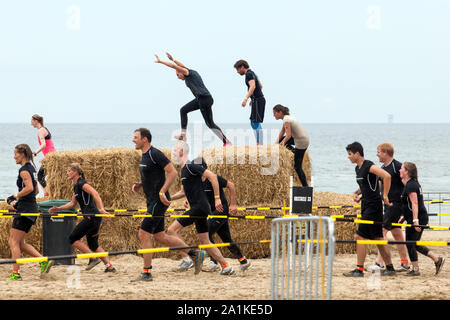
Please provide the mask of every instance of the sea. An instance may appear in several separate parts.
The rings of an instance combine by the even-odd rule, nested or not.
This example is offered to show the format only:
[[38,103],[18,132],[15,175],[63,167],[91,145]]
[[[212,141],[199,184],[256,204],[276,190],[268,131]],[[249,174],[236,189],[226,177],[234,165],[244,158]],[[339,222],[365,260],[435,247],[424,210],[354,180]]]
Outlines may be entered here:
[[[302,123],[310,136],[310,145],[308,149],[312,167],[312,182],[315,192],[351,193],[358,188],[355,178],[355,165],[350,163],[347,157],[346,146],[356,140],[364,146],[365,158],[381,166],[376,155],[377,146],[383,142],[391,142],[395,150],[394,158],[402,162],[407,161],[416,163],[418,169],[419,181],[427,198],[433,199],[439,196],[438,192],[443,192],[442,198],[450,198],[450,124],[446,123],[439,124],[419,123],[412,124],[392,123]],[[179,132],[179,123],[48,123],[47,127],[51,133],[56,150],[72,150],[121,147],[126,148],[134,148],[133,137],[134,130],[141,127],[149,128],[153,136],[152,146],[171,149],[175,143],[173,136]],[[15,145],[23,143],[29,144],[33,151],[38,148],[37,130],[28,123],[1,123],[0,128],[0,198],[4,199],[17,191],[16,182],[19,167],[13,158]],[[198,121],[192,121],[188,127],[188,141],[191,147],[190,156],[195,157],[203,148],[223,145],[221,141],[205,125]],[[226,136],[236,145],[255,145],[256,141],[248,123],[227,123],[219,124]],[[278,123],[263,123],[264,144],[269,145],[276,141],[282,124]],[[37,168],[43,156],[41,152],[35,159]]]

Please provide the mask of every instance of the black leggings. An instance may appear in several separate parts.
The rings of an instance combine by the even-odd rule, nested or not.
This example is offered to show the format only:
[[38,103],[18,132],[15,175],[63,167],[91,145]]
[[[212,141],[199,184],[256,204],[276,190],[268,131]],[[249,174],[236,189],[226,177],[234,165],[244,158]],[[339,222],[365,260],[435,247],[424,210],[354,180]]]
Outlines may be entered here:
[[[412,262],[418,261],[418,258],[417,251],[426,256],[428,255],[429,251],[428,247],[423,246],[419,246],[415,244],[406,244],[410,260]],[[411,227],[407,227],[405,233],[406,237],[406,241],[419,241],[421,238],[423,231],[423,229],[419,232],[416,231],[415,228]]]
[[69,238],[70,243],[72,244],[76,241],[80,240],[84,236],[86,236],[87,243],[91,251],[95,252],[99,246],[98,242],[100,226],[102,218],[100,217],[85,217],[74,229],[70,235]]
[[46,174],[45,167],[43,166],[41,166],[39,170],[37,175],[38,181],[44,189],[46,186],[46,180],[45,178]]
[[[285,147],[290,150],[294,153],[294,167],[297,174],[302,184],[303,187],[308,186],[306,176],[302,168],[303,159],[306,151],[306,149],[299,149],[295,148],[295,145],[293,137],[292,137],[286,142]],[[284,135],[279,141],[279,144],[285,137]]]
[[[228,219],[222,218],[208,218],[208,224],[209,238],[212,244],[213,242],[213,236],[216,232],[224,243],[229,243],[233,242],[231,235],[229,226]],[[231,244],[228,248],[231,253],[238,259],[243,257],[242,253],[239,247],[235,244]],[[213,215],[220,215],[222,214],[214,211]],[[211,261],[217,262],[211,256]]]
[[228,143],[227,139],[220,128],[214,123],[212,111],[212,106],[214,101],[212,96],[199,96],[199,97],[191,101],[185,105],[180,109],[181,123],[181,127],[183,131],[187,129],[188,119],[187,115],[188,113],[196,110],[200,110],[207,126],[222,140],[224,144]]

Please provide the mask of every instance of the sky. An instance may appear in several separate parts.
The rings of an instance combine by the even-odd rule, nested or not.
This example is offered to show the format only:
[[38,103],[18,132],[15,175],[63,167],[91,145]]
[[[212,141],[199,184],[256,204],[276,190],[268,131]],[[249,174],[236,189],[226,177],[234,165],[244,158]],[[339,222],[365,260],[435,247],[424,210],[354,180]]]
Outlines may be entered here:
[[[34,113],[42,114],[46,122],[73,123],[179,123],[179,108],[194,98],[182,80],[178,80],[173,70],[154,62],[156,53],[165,61],[167,51],[187,66],[199,72],[214,99],[213,113],[216,123],[248,123],[250,109],[240,107],[247,90],[243,77],[237,74],[233,66],[238,59],[246,59],[261,81],[267,102],[264,122],[275,122],[270,109],[278,103],[289,107],[293,115],[303,123],[386,123],[390,114],[397,123],[448,123],[450,118],[450,0],[349,0],[285,1],[248,0],[244,1],[180,0],[165,1],[63,0],[0,0],[0,122],[28,122]],[[189,115],[190,120],[201,120],[200,112]]]

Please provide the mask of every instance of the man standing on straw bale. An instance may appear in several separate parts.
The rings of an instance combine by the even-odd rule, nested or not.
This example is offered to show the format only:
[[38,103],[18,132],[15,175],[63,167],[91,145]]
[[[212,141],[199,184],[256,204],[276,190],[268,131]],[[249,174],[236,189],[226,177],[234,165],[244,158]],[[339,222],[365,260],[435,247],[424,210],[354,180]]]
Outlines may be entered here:
[[167,52],[168,57],[173,63],[160,60],[158,56],[155,54],[156,59],[155,63],[160,63],[176,70],[176,74],[179,79],[185,81],[186,86],[189,88],[195,97],[195,99],[186,104],[180,109],[181,123],[181,134],[174,137],[180,140],[186,140],[186,135],[188,120],[187,114],[196,110],[200,110],[206,124],[222,141],[224,146],[232,144],[225,136],[220,128],[214,123],[212,110],[213,100],[212,96],[204,84],[202,79],[198,72],[188,68],[180,62],[176,60]]
[[[355,236],[355,240],[384,240],[382,231],[383,213],[382,201],[380,194],[379,178],[383,179],[384,188],[383,189],[383,200],[386,206],[393,206],[389,202],[388,195],[391,183],[391,177],[388,172],[378,167],[372,162],[364,159],[364,153],[362,145],[358,142],[354,142],[346,147],[349,160],[356,165],[355,169],[357,182],[360,187],[353,193],[353,198],[355,202],[361,202],[361,212],[362,220],[370,220],[376,222],[373,224],[359,224]],[[355,269],[344,274],[344,276],[351,277],[364,277],[364,264],[366,253],[366,244],[356,244],[357,258],[357,265]],[[389,248],[385,245],[377,245],[379,251],[386,265],[386,270],[380,273],[383,276],[395,276],[396,273],[392,264]]]
[[[382,164],[381,168],[388,172],[391,176],[391,185],[388,196],[389,200],[392,204],[392,206],[384,205],[384,218],[383,235],[385,239],[388,231],[390,231],[395,240],[403,242],[405,240],[401,226],[393,226],[392,223],[397,223],[403,214],[402,208],[401,197],[404,187],[400,174],[402,163],[394,159],[394,149],[392,143],[381,143],[377,148],[377,156]],[[398,244],[397,247],[401,261],[400,266],[395,270],[398,272],[409,271],[410,267],[408,263],[407,249],[405,244]],[[385,268],[380,254],[378,254],[375,264],[367,269],[370,271],[382,270]],[[381,180],[381,190],[383,190],[383,184]]]
[[254,131],[255,136],[257,145],[263,144],[263,136],[261,124],[263,123],[264,117],[265,107],[266,101],[264,96],[262,92],[262,85],[257,76],[250,68],[248,62],[244,60],[238,60],[234,65],[234,67],[240,76],[245,76],[245,82],[247,86],[248,90],[246,95],[242,103],[242,107],[245,107],[247,103],[249,98],[251,99],[250,104],[251,108],[250,121],[251,126]]
[[[172,247],[187,247],[186,243],[179,238],[169,235],[164,232],[164,225],[165,213],[170,203],[170,196],[168,190],[171,185],[174,181],[177,175],[175,168],[171,162],[162,152],[151,145],[152,136],[149,130],[145,128],[135,129],[133,141],[137,149],[142,151],[142,158],[140,164],[140,168],[141,182],[133,183],[132,190],[135,194],[142,186],[146,199],[148,212],[152,216],[143,219],[138,235],[143,249],[152,248],[152,236],[157,241],[165,245]],[[143,254],[144,260],[144,267],[141,276],[134,281],[152,281],[152,276],[151,272],[152,266],[152,253]],[[200,250],[192,250],[186,249],[185,254],[191,256],[196,262],[199,261],[196,265],[196,273],[200,272],[201,263],[204,253]]]
[[[214,194],[215,207],[218,212],[223,213],[224,209],[220,198],[219,185],[218,179],[216,174],[196,163],[188,161],[189,148],[187,143],[183,141],[178,141],[174,147],[172,158],[175,163],[179,163],[181,168],[181,181],[182,183],[181,190],[172,196],[173,201],[186,196],[191,208],[185,214],[191,216],[194,220],[197,233],[199,240],[202,245],[207,245],[211,244],[209,237],[209,232],[207,218],[211,214],[211,207],[208,201],[203,185],[202,178],[208,179],[211,183]],[[220,251],[217,247],[211,247],[206,249],[209,255],[213,257],[221,266],[221,275],[231,275],[235,274],[235,270],[227,263]],[[174,221],[170,227],[169,225],[169,230],[174,228],[179,230],[183,229],[178,221]],[[189,259],[186,254],[183,254],[183,259],[182,263],[188,263]],[[180,265],[179,270],[183,266]]]

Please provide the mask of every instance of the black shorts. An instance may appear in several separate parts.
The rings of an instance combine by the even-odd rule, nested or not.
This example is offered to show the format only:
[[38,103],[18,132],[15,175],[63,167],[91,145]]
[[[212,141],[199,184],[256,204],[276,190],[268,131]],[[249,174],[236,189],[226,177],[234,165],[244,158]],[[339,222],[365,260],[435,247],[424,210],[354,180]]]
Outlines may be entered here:
[[185,212],[185,216],[186,215],[192,216],[188,218],[178,218],[177,221],[184,227],[188,226],[194,223],[198,234],[208,232],[208,229],[207,216],[211,214],[210,212],[206,212],[203,210],[195,208],[191,208],[189,211]]
[[140,229],[141,229],[151,234],[155,234],[164,231],[165,213],[168,207],[159,201],[155,201],[147,205],[147,212],[152,215],[152,217],[144,218],[141,224]]
[[12,228],[23,231],[26,233],[28,233],[34,223],[33,220],[23,216],[15,216],[13,220],[12,227]]
[[251,112],[250,119],[251,121],[259,123],[263,123],[264,117],[266,100],[265,100],[264,96],[261,96],[261,97],[253,99],[252,100]]
[[96,251],[98,247],[98,240],[99,234],[102,218],[100,217],[84,217],[82,221],[76,226],[70,235],[69,238],[70,243],[72,244],[85,236],[89,247],[92,251]]
[[403,211],[400,203],[395,203],[394,201],[393,206],[384,206],[384,211],[383,220],[384,224],[383,227],[387,230],[391,230],[395,228],[402,228],[399,226],[393,226],[390,224],[394,223],[398,223],[399,219],[403,215]]
[[[361,220],[368,220],[378,222],[383,222],[383,208],[381,200],[380,202],[376,202],[362,205]],[[383,234],[382,229],[383,227],[381,223],[373,224],[365,224],[359,223],[356,233],[360,236],[366,239],[372,240],[376,238],[382,238]]]

